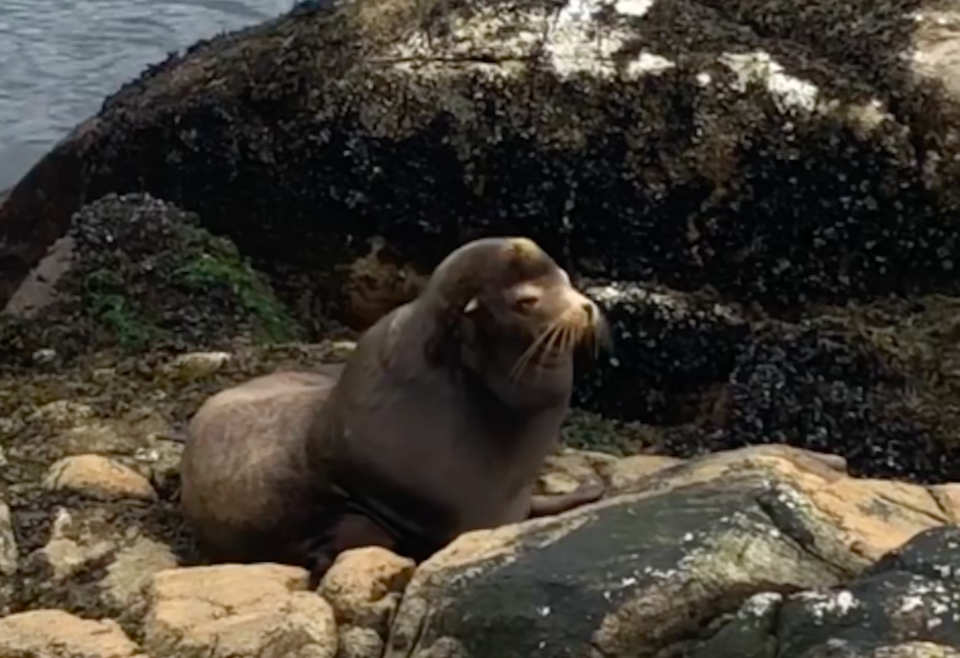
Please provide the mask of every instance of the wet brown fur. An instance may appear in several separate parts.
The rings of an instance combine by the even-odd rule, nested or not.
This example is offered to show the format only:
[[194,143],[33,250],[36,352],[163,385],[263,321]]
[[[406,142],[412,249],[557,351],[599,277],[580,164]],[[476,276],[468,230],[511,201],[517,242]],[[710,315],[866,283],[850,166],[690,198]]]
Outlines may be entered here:
[[[524,238],[487,238],[466,244],[442,261],[417,299],[393,310],[365,332],[335,385],[328,376],[284,373],[260,378],[210,397],[192,420],[182,470],[184,511],[211,557],[236,561],[271,560],[306,565],[318,579],[339,552],[356,546],[381,545],[421,561],[463,532],[560,512],[600,498],[602,488],[591,484],[565,496],[533,497],[533,485],[545,457],[555,448],[568,409],[573,379],[572,351],[577,345],[606,336],[600,309],[572,287],[565,272],[531,240]],[[528,349],[539,339],[539,350]]]

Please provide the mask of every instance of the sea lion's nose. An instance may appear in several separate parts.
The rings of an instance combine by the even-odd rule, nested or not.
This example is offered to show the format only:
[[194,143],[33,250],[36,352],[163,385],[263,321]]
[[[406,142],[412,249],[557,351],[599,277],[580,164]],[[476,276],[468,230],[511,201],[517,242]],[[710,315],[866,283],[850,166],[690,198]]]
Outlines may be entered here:
[[593,303],[589,301],[585,301],[582,305],[582,309],[584,314],[586,318],[589,322],[593,322],[595,318],[595,314],[596,310]]

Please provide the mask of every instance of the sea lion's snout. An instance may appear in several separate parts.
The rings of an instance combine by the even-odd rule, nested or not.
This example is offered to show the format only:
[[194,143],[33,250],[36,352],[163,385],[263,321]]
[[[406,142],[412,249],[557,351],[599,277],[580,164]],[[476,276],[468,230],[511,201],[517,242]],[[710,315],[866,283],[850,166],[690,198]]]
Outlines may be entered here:
[[564,273],[565,282],[557,288],[557,307],[556,315],[560,323],[569,327],[574,333],[576,339],[574,343],[579,344],[586,340],[596,340],[604,330],[605,324],[604,316],[597,304],[574,287]]

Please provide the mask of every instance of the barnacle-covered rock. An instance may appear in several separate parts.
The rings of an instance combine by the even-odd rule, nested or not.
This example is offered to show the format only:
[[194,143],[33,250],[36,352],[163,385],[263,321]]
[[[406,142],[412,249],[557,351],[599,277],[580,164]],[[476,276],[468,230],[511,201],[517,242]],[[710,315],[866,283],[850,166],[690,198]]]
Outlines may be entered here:
[[44,365],[116,346],[133,349],[206,345],[224,347],[243,337],[261,342],[291,340],[302,331],[288,315],[263,277],[252,269],[228,239],[216,237],[200,227],[197,216],[143,193],[121,196],[110,194],[76,212],[69,231],[47,258],[57,263],[50,278],[33,278],[18,290],[0,321],[0,360],[3,364]]
[[[951,127],[959,94],[954,62],[958,34],[954,13],[931,2],[778,2],[541,0],[466,1],[355,0],[341,3],[309,2],[270,22],[206,41],[151,68],[106,101],[98,114],[76,128],[14,187],[0,209],[0,304],[8,298],[84,201],[112,192],[146,191],[201,215],[205,227],[227,236],[274,275],[283,294],[312,308],[353,304],[349,278],[357,261],[377,252],[385,309],[412,293],[409,283],[462,241],[481,232],[530,234],[577,272],[613,279],[657,279],[682,290],[708,283],[721,293],[779,305],[895,292],[957,290],[957,136]],[[367,323],[371,310],[338,309]]]

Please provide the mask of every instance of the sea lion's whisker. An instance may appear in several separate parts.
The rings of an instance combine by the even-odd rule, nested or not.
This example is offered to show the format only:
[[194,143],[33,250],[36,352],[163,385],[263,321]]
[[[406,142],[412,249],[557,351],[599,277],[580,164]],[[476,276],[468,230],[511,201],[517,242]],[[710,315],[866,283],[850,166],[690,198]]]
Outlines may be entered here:
[[524,369],[526,361],[529,359],[532,352],[541,336],[538,336],[524,352],[519,356],[511,369],[510,374],[511,379],[515,379],[519,377],[519,373]]
[[519,356],[511,371],[509,376],[513,379],[518,379],[520,374],[525,370],[530,360],[535,353],[538,347],[555,328],[557,323],[553,321],[548,327],[544,329],[524,352]]
[[566,329],[565,325],[555,322],[552,326],[551,337],[540,351],[537,364],[538,370],[536,380],[539,384],[544,368],[544,362],[548,355],[553,353],[558,343],[562,346]]

